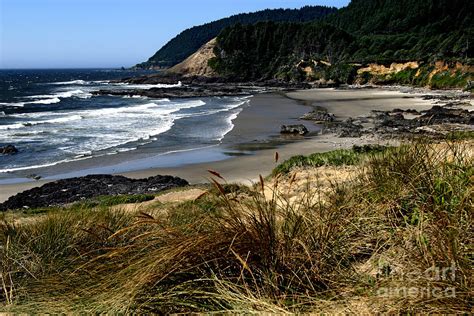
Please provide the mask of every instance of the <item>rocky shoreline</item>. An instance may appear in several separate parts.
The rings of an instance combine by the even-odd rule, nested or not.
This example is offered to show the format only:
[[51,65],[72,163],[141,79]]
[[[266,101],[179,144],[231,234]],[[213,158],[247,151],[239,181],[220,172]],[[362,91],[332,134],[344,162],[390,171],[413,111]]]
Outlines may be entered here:
[[[462,131],[474,131],[474,114],[471,103],[470,96],[464,95],[449,96],[444,94],[434,95],[427,95],[422,98],[433,101],[430,108],[426,107],[416,110],[403,105],[405,95],[400,100],[399,109],[392,107],[389,111],[373,110],[368,114],[354,113],[350,119],[342,113],[335,114],[331,113],[317,103],[313,104],[314,110],[302,116],[299,120],[324,125],[323,133],[356,139],[363,136],[374,136],[378,139],[400,139],[417,135],[424,137],[443,137],[451,132]],[[62,180],[47,184],[41,187],[24,192],[12,197],[0,206],[0,211],[11,209],[34,208],[66,204],[102,195],[140,194],[155,193],[168,189],[188,185],[187,180],[166,176],[159,176],[138,180],[134,180],[119,176],[101,175]],[[177,88],[165,88],[122,90],[102,90],[95,93],[99,95],[111,94],[127,96],[140,95],[155,98],[174,98],[249,95],[257,93],[306,89],[311,86],[284,84],[278,87],[278,82],[265,86],[261,83],[225,83],[202,78],[198,79],[155,75],[144,77],[125,79],[121,81],[131,84],[176,84],[177,80],[184,80],[184,86]],[[279,125],[274,128],[282,133],[306,135],[308,131],[304,125]],[[13,145],[6,151],[13,154]],[[381,109],[376,105],[371,109]],[[303,110],[298,116],[304,114]]]
[[271,80],[250,82],[240,82],[222,78],[215,77],[189,76],[184,76],[176,74],[156,74],[132,78],[127,78],[114,82],[133,85],[156,85],[160,84],[171,85],[181,82],[181,87],[158,88],[144,89],[130,89],[116,90],[104,89],[91,93],[94,95],[135,96],[142,96],[152,98],[182,98],[205,97],[239,96],[267,92],[271,92],[286,91],[311,88],[311,85],[304,83],[293,83],[275,80]]
[[60,180],[46,184],[42,186],[28,190],[11,197],[5,202],[0,205],[0,211],[37,208],[63,205],[100,196],[105,196],[141,194],[154,194],[169,189],[187,186],[189,183],[185,180],[177,177],[167,176],[156,176],[143,179],[131,179],[123,176],[105,175],[91,175],[87,176]]
[[474,111],[470,111],[465,108],[472,106],[466,101],[452,101],[452,99],[444,96],[429,98],[438,100],[437,104],[425,111],[419,111],[412,109],[405,110],[397,109],[386,111],[373,110],[370,115],[353,118],[349,118],[343,121],[339,120],[331,113],[320,107],[304,115],[299,119],[319,123],[323,123],[325,126],[324,133],[333,133],[341,137],[360,137],[364,135],[371,135],[384,138],[403,137],[409,137],[415,135],[422,135],[430,137],[441,137],[453,132],[462,131],[474,131]]

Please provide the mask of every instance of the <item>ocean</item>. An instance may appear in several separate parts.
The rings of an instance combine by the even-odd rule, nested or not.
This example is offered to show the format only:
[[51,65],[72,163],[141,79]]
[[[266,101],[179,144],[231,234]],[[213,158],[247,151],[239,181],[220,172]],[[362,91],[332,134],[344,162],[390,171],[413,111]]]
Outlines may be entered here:
[[[0,179],[8,174],[20,171],[24,173],[31,169],[53,166],[65,162],[117,154],[142,148],[151,148],[156,155],[216,146],[233,127],[232,121],[249,101],[249,97],[233,97],[178,99],[156,99],[141,97],[93,96],[91,92],[101,89],[149,89],[155,87],[170,87],[166,85],[129,85],[111,82],[117,79],[145,74],[147,72],[95,69],[85,70],[0,70],[0,146],[11,144],[18,148],[18,155],[0,155]],[[173,87],[181,85],[178,81]]]

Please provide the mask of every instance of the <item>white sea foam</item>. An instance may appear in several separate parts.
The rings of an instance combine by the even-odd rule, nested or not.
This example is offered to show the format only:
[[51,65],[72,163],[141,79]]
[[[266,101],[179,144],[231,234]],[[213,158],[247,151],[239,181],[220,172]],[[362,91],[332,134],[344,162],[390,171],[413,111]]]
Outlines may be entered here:
[[0,103],[0,105],[10,107],[23,107],[27,104],[52,104],[61,102],[61,101],[58,97],[51,95],[52,96],[47,96],[48,98],[49,99],[41,98],[39,100],[29,101],[20,102],[6,103]]
[[[8,118],[16,118],[21,120],[11,124],[1,126],[0,141],[13,141],[17,136],[19,141],[32,141],[45,144],[56,150],[61,150],[58,156],[60,160],[70,155],[68,159],[50,163],[39,160],[32,166],[8,166],[0,172],[7,172],[32,169],[56,165],[65,161],[84,159],[94,156],[112,154],[123,151],[133,150],[139,145],[149,143],[159,138],[158,136],[172,129],[177,120],[187,117],[209,115],[222,112],[217,124],[209,124],[209,129],[203,128],[192,132],[210,140],[219,141],[234,127],[233,121],[241,111],[240,107],[247,102],[247,98],[223,98],[222,102],[210,103],[206,106],[206,101],[193,99],[187,100],[151,99],[147,102],[131,100],[127,106],[111,108],[89,109],[84,109],[72,111],[50,111],[9,115]],[[43,100],[35,100],[40,101],[50,100],[45,95]],[[54,131],[54,137],[50,136]]]
[[4,125],[0,125],[0,130],[8,130],[21,128],[25,126],[25,125],[20,123],[16,123],[14,124]]
[[222,131],[222,135],[216,139],[219,141],[219,142],[223,140],[225,136],[226,135],[231,131],[233,130],[234,126],[233,122],[238,116],[242,110],[243,109],[238,109],[240,110],[235,111],[232,115],[227,118],[227,122],[228,126]]
[[79,115],[73,115],[71,116],[63,117],[47,120],[42,121],[32,122],[32,125],[47,124],[51,124],[62,123],[80,120],[84,118],[83,117]]
[[[72,159],[66,159],[62,160],[50,163],[47,163],[39,165],[35,165],[23,167],[10,168],[4,169],[0,169],[0,173],[7,173],[11,172],[28,170],[42,168],[54,166],[63,163],[72,161],[74,160]],[[90,158],[91,157],[82,157],[84,158],[80,158],[74,159],[75,160],[82,160]]]
[[8,103],[4,103],[0,102],[0,106],[13,107],[24,107],[25,103],[25,102]]
[[144,89],[146,90],[154,88],[177,88],[182,87],[182,82],[180,81],[176,84],[136,84],[118,83],[114,85],[116,85],[122,87],[120,88],[139,89]]
[[22,98],[28,99],[33,101],[27,101],[7,103],[0,103],[1,106],[12,107],[23,107],[28,104],[53,104],[61,102],[61,99],[73,97],[83,98],[84,99],[91,98],[93,94],[82,90],[76,89],[74,90],[57,92],[57,93],[46,95],[40,95],[26,96]]
[[25,104],[52,104],[61,102],[61,100],[57,97],[53,97],[53,98],[41,100],[38,100],[29,102],[25,102]]
[[[92,96],[93,95],[89,93],[79,89],[75,89],[75,90],[64,91],[55,93],[54,94],[44,95],[39,95],[27,96],[23,98],[30,99],[41,99],[62,98],[66,98],[75,97],[84,98],[88,98]],[[34,103],[32,102],[24,102],[27,103]]]
[[57,124],[79,120],[83,118],[79,115],[73,115],[71,116],[61,117],[47,120],[39,121],[30,121],[12,124],[6,125],[0,125],[0,130],[6,130],[19,129],[21,128],[44,124]]
[[55,82],[49,84],[56,85],[84,85],[89,84],[92,82],[81,80],[75,80],[71,81],[61,82]]

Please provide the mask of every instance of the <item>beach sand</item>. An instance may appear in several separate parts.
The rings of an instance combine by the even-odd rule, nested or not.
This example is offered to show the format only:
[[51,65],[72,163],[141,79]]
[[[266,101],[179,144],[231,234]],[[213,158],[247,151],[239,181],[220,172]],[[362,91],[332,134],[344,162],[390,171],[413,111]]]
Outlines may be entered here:
[[[193,184],[208,182],[210,175],[207,170],[215,170],[225,177],[228,182],[235,182],[248,184],[258,180],[259,175],[267,176],[276,165],[274,160],[275,152],[279,152],[280,162],[296,155],[305,155],[317,152],[323,152],[341,148],[349,148],[356,144],[378,143],[379,141],[371,137],[353,138],[339,138],[333,135],[324,135],[286,140],[278,136],[280,125],[300,123],[304,124],[315,134],[320,127],[308,121],[299,121],[298,117],[311,110],[311,106],[322,106],[341,119],[366,115],[372,110],[413,109],[421,110],[428,109],[433,105],[433,101],[422,100],[420,94],[410,94],[379,89],[357,89],[345,90],[323,89],[313,89],[288,93],[288,98],[274,94],[256,95],[234,121],[234,129],[227,134],[219,148],[204,149],[187,153],[184,160],[182,153],[171,154],[166,157],[142,157],[134,161],[133,152],[127,154],[128,160],[119,164],[134,166],[133,171],[123,172],[118,167],[101,165],[103,161],[92,159],[59,165],[56,170],[60,177],[67,177],[96,173],[109,173],[120,174],[133,178],[143,178],[155,175],[171,175],[181,177]],[[33,182],[0,185],[0,202],[17,193],[43,184],[52,180],[47,179]],[[167,167],[166,160],[170,165],[179,161],[185,165]],[[249,154],[240,150],[258,149]],[[235,153],[230,157],[222,153],[228,151]],[[118,158],[111,157],[109,162]],[[76,170],[67,174],[67,170]]]
[[354,118],[369,114],[372,110],[389,111],[397,108],[404,110],[412,109],[421,110],[425,110],[430,109],[433,105],[433,100],[423,100],[420,93],[413,93],[409,94],[398,91],[371,88],[369,89],[349,89],[345,90],[325,89],[321,89],[303,90],[289,93],[286,95],[290,98],[303,101],[315,106],[321,106],[341,119]]

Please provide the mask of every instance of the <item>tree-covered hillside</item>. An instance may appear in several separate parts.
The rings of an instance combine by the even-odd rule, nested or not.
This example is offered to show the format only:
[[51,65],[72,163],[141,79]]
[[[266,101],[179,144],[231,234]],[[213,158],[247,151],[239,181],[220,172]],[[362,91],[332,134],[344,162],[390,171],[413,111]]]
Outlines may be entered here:
[[348,7],[342,9],[336,14],[328,18],[327,22],[358,36],[358,49],[353,57],[355,61],[364,62],[380,62],[439,59],[453,58],[458,59],[468,56],[472,57],[473,47],[468,41],[474,39],[474,22],[473,18],[474,6],[474,1],[458,0],[352,0]]
[[141,68],[158,67],[168,67],[177,64],[187,58],[202,46],[220,33],[225,28],[237,24],[251,24],[263,21],[272,21],[279,22],[283,21],[300,22],[312,21],[319,19],[337,11],[337,9],[323,6],[306,6],[300,9],[285,9],[265,10],[252,13],[240,14],[192,28],[186,30],[171,40],[146,62],[136,65]]
[[[218,37],[217,58],[211,59],[210,64],[218,73],[239,79],[247,80],[264,78],[268,79],[277,75],[284,75],[287,71],[292,71],[290,66],[300,60],[306,61],[311,58],[335,61],[350,58],[350,52],[354,50],[352,46],[354,41],[351,35],[333,26],[321,23],[307,23],[301,24],[289,23],[262,22],[254,25],[243,25],[239,24],[224,30]],[[294,78],[299,76],[298,72],[290,75]]]
[[418,61],[431,62],[437,60],[452,60],[467,61],[474,56],[474,40],[473,9],[474,1],[458,0],[353,0],[350,5],[329,16],[321,22],[292,24],[264,23],[248,26],[237,25],[227,28],[219,35],[216,50],[216,58],[211,61],[210,65],[221,74],[246,79],[264,79],[289,76],[295,79],[303,75],[293,68],[302,60],[314,68],[314,60],[323,60],[343,66],[338,69],[330,69],[326,71],[336,71],[338,76],[346,77],[350,71],[344,64],[375,62],[385,64],[393,62]]

